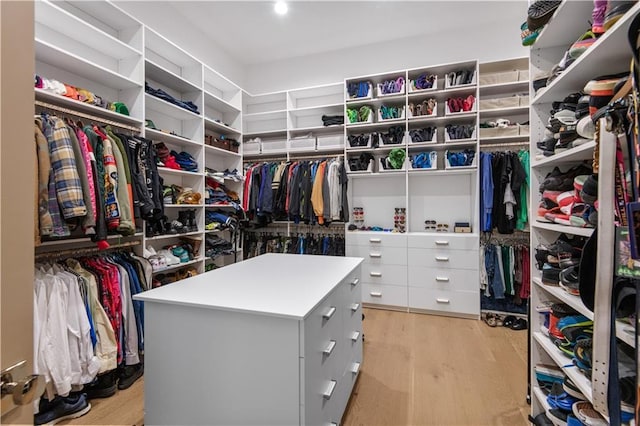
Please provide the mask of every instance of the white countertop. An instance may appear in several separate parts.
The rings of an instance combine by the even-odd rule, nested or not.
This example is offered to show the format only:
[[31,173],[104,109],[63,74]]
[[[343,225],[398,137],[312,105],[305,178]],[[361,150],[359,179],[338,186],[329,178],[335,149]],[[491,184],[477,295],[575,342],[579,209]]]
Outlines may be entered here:
[[363,258],[283,254],[265,254],[257,257],[138,294],[133,299],[147,302],[184,305],[196,307],[237,311],[299,319],[305,318],[324,297],[351,271],[362,262]]

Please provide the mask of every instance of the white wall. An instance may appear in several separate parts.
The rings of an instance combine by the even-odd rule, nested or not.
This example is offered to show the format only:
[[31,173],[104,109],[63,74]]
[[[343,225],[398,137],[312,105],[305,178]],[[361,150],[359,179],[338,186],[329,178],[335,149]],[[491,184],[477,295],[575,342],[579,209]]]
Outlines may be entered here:
[[[342,49],[320,54],[294,58],[287,60],[248,66],[245,71],[245,90],[254,94],[339,82],[346,78],[445,63],[477,59],[482,62],[527,56],[530,48],[522,47],[519,28],[523,17],[517,14],[497,22],[486,22],[481,26],[429,35],[425,34],[421,39],[415,37],[355,48]],[[393,24],[379,30],[393,32]],[[367,33],[363,29],[363,36]]]
[[[174,6],[169,2],[119,0],[113,2],[118,6],[138,20],[171,41],[239,86],[244,88],[245,66],[233,58],[222,46],[211,40],[201,31],[190,26],[186,18],[175,10]],[[215,25],[215,19],[212,19],[212,25]]]

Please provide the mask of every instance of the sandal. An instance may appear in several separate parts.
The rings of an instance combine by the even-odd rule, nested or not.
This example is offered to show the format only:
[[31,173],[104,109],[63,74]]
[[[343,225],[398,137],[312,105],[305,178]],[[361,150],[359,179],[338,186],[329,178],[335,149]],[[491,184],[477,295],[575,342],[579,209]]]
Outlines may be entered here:
[[487,313],[484,318],[484,322],[489,326],[492,327],[496,327],[497,325],[497,315],[496,315],[492,313]]

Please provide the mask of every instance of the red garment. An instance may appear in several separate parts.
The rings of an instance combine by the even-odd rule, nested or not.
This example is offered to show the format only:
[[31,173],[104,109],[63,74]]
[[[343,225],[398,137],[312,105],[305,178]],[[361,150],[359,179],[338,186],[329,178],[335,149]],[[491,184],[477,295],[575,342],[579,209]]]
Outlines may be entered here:
[[522,285],[520,291],[520,297],[523,299],[528,299],[530,296],[530,266],[529,247],[522,247]]
[[248,211],[249,203],[249,194],[251,186],[251,179],[253,168],[253,166],[252,166],[248,168],[245,176],[244,189],[243,197],[242,206],[245,211]]

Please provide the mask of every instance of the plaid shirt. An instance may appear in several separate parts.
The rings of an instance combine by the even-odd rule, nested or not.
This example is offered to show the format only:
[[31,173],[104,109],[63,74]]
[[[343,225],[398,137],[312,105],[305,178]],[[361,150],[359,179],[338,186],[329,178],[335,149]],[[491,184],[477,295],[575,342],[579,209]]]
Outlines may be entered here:
[[62,214],[66,220],[77,217],[84,217],[87,212],[82,189],[68,127],[64,121],[56,117],[49,117],[50,130],[46,134],[48,142],[57,196],[58,201],[60,205]]

